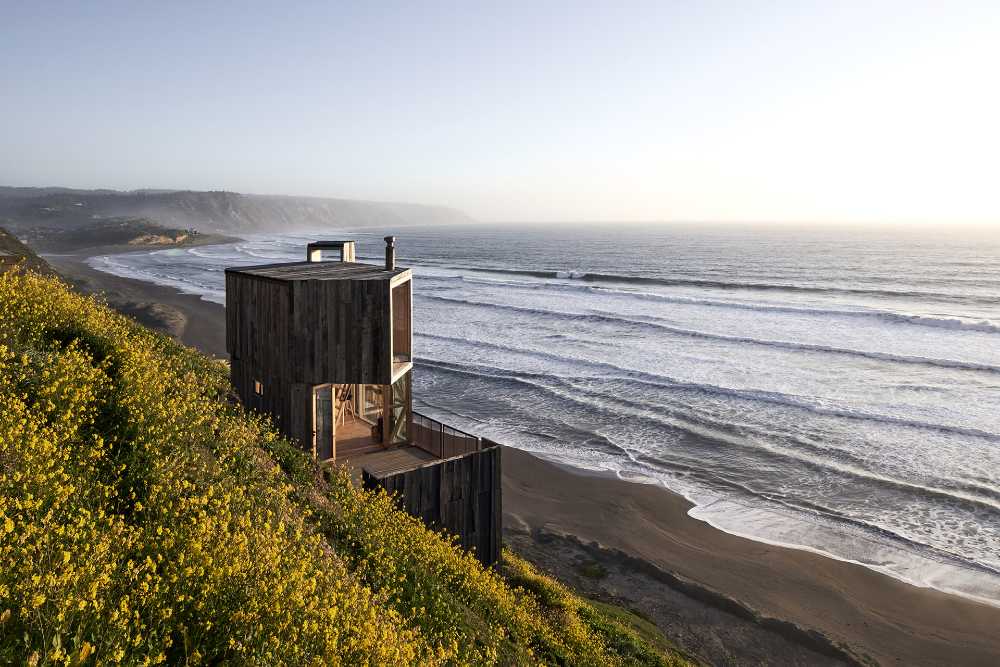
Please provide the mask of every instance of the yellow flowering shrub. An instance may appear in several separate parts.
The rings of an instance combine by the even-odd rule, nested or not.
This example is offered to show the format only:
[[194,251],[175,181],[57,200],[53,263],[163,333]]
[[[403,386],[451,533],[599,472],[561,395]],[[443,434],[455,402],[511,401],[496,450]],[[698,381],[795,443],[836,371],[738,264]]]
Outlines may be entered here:
[[455,664],[681,664],[679,657],[657,654],[628,630],[513,555],[505,552],[506,575],[486,569],[448,540],[397,509],[389,496],[354,488],[342,473],[327,482],[308,458],[274,433],[266,419],[244,412],[233,399],[225,366],[119,316],[93,299],[78,296],[57,280],[23,273],[0,274],[0,663],[57,664]]
[[224,367],[141,327],[50,279],[8,272],[0,282],[0,662],[170,664],[228,661],[245,664],[425,664],[436,660],[430,645],[353,576],[288,495],[288,479],[258,445],[273,436],[260,420],[249,418],[226,402],[228,383]]

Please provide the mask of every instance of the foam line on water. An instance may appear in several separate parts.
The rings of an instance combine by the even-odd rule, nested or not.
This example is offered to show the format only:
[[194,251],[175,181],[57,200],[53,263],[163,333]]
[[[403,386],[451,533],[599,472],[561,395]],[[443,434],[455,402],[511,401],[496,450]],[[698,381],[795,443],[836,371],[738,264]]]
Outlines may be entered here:
[[902,325],[911,325],[960,331],[964,330],[1000,334],[1000,324],[985,320],[974,321],[957,317],[938,317],[868,308],[847,309],[841,308],[817,308],[760,303],[739,302],[662,294],[589,285],[585,285],[480,279],[468,276],[456,275],[452,276],[428,276],[432,280],[444,281],[449,279],[508,288],[536,290],[568,290],[616,296],[662,303],[767,312],[806,316],[871,318]]
[[645,327],[676,335],[744,344],[750,344],[791,350],[846,355],[897,363],[924,365],[956,369],[1000,373],[1000,366],[970,361],[930,358],[884,352],[842,348],[813,343],[771,340],[706,332],[667,325],[653,319],[637,319],[633,317],[626,317],[608,311],[594,310],[589,313],[572,312],[460,298],[431,294],[422,294],[419,298],[487,308],[581,321],[596,321]]
[[225,301],[225,291],[181,278],[159,273],[154,270],[156,265],[140,268],[130,267],[114,259],[114,256],[96,256],[87,259],[86,263],[96,270],[122,277],[173,288],[185,294],[196,295],[207,301],[224,305]]
[[980,297],[942,292],[934,292],[918,290],[899,290],[856,288],[841,286],[820,286],[795,283],[761,282],[745,282],[681,277],[652,277],[576,271],[513,269],[497,267],[482,267],[459,265],[452,265],[448,267],[458,270],[490,274],[525,276],[539,278],[580,280],[585,282],[642,285],[697,287],[736,291],[781,292],[804,293],[822,295],[842,295],[884,297],[917,300],[978,302],[994,306],[996,297]]
[[[560,464],[568,464],[591,470],[611,472],[624,481],[660,486],[680,495],[693,504],[688,515],[723,532],[761,543],[804,551],[867,568],[911,585],[939,590],[1000,608],[1000,579],[994,569],[914,542],[889,530],[833,516],[812,515],[792,506],[769,508],[733,493],[726,493],[690,484],[690,477],[680,478],[663,474],[662,470],[639,461],[626,447],[614,447],[624,458],[618,462],[573,458],[570,450],[552,451],[552,437],[538,436],[529,440],[507,438],[506,443]],[[509,435],[510,431],[493,427],[490,431],[501,430]],[[474,423],[466,427],[477,430]]]

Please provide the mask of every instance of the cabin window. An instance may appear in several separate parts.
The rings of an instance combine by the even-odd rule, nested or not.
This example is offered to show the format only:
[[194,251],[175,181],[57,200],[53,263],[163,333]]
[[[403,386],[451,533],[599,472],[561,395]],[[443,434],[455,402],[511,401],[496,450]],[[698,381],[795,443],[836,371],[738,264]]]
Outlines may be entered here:
[[409,438],[409,426],[411,407],[411,373],[406,373],[391,386],[391,420],[390,443],[397,444],[408,442]]
[[393,363],[405,363],[411,361],[411,282],[407,281],[393,288],[391,293],[392,309],[392,343]]
[[384,410],[384,404],[383,387],[380,385],[360,385],[362,398],[361,417],[374,425],[382,415]]
[[263,396],[263,383],[259,380],[254,380],[254,391],[255,395],[259,396]]

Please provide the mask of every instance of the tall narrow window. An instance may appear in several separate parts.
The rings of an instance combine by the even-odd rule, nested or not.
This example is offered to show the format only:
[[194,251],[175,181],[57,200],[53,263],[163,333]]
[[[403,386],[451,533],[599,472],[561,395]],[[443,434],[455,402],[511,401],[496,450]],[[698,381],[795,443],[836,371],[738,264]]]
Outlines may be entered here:
[[409,441],[409,428],[411,397],[411,373],[408,372],[396,381],[391,387],[391,420],[390,443],[395,444],[403,443]]
[[259,396],[263,396],[263,383],[259,380],[254,380],[254,391],[255,395]]
[[378,418],[382,416],[384,408],[383,390],[381,385],[362,385],[363,389],[363,396],[362,417],[366,420],[373,424],[377,422]]
[[405,363],[411,361],[411,283],[407,281],[392,288],[392,348],[394,364]]

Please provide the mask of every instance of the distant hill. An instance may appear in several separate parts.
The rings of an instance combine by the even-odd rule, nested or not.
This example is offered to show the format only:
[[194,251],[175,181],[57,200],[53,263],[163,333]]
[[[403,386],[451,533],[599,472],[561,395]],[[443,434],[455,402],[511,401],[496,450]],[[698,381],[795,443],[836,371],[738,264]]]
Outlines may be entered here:
[[422,224],[450,224],[471,222],[472,218],[457,210],[445,207],[414,204],[376,202],[346,199],[244,194],[222,191],[180,191],[140,190],[136,191],[80,190],[52,187],[40,188],[0,187],[0,217],[20,235],[24,229],[43,225],[86,225],[88,221],[113,217],[146,218],[166,227],[230,233],[365,226],[393,227]]
[[215,234],[203,234],[195,230],[166,227],[146,218],[120,217],[101,217],[67,221],[57,218],[43,222],[18,222],[5,221],[23,242],[42,252],[66,252],[86,248],[111,246],[134,247],[200,245],[209,242],[221,242],[228,237]]

